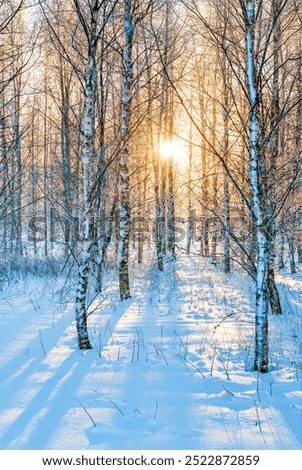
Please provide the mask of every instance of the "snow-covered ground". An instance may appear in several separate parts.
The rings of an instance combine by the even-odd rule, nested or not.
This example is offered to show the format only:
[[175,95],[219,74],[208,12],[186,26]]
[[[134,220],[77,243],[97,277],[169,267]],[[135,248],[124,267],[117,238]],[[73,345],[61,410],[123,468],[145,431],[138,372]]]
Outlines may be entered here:
[[77,349],[74,322],[74,307],[72,303],[60,304],[58,296],[53,295],[55,284],[48,279],[28,279],[2,291],[0,297],[0,449],[134,449],[280,449],[302,449],[302,334],[301,329],[302,307],[302,276],[284,273],[278,277],[284,310],[283,316],[270,318],[270,372],[262,376],[251,371],[253,356],[253,286],[243,273],[234,273],[226,276],[208,261],[196,256],[183,255],[161,275],[147,264],[136,269],[132,278],[133,294],[130,300],[121,305],[109,288],[102,306],[95,308],[89,319],[90,334],[94,349],[82,352]]

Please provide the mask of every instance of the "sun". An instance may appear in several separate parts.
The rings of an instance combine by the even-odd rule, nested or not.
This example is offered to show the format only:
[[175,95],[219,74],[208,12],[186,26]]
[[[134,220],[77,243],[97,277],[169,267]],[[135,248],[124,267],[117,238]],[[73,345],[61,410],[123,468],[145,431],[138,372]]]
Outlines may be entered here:
[[159,147],[159,152],[161,157],[165,159],[169,159],[171,158],[174,163],[180,165],[186,165],[187,159],[187,149],[183,142],[179,140],[174,139],[172,140],[162,140]]

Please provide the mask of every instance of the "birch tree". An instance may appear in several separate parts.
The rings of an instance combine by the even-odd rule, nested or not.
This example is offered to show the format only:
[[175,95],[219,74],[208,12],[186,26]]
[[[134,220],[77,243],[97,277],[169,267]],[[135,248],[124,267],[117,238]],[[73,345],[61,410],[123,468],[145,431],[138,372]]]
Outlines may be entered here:
[[82,132],[82,189],[83,211],[83,239],[79,269],[79,281],[76,298],[76,316],[78,340],[80,349],[90,349],[91,345],[89,341],[87,327],[87,295],[89,275],[91,259],[91,252],[94,241],[91,237],[91,224],[94,219],[93,208],[95,189],[95,183],[99,184],[98,178],[95,182],[93,177],[95,164],[98,166],[95,143],[96,138],[95,129],[97,94],[97,68],[98,60],[97,56],[98,48],[98,44],[101,34],[113,12],[115,7],[115,3],[110,3],[106,15],[100,16],[101,7],[106,7],[107,2],[96,0],[90,3],[88,19],[84,16],[83,10],[78,0],[74,0],[76,11],[80,22],[84,30],[87,41],[87,51],[88,51],[85,75],[84,92],[84,108]]
[[225,165],[223,168],[223,245],[224,267],[224,272],[229,273],[231,269],[230,250],[231,250],[230,245],[230,198],[229,177],[226,168],[228,166],[229,152],[229,134],[230,104],[230,68],[225,56],[223,53],[221,68],[222,70],[223,94],[222,112],[223,116],[223,132],[222,155]]
[[91,248],[90,231],[90,226],[92,218],[90,196],[91,180],[92,176],[91,171],[92,166],[95,161],[95,112],[96,102],[97,80],[96,60],[97,46],[98,24],[100,4],[98,1],[94,1],[91,6],[91,18],[89,26],[83,16],[81,8],[78,1],[74,0],[77,13],[80,21],[86,33],[88,54],[85,76],[84,93],[84,110],[82,132],[82,184],[83,214],[83,239],[78,278],[79,277],[76,299],[76,320],[79,349],[91,349],[91,345],[89,340],[87,326],[87,307],[86,303],[90,264],[90,252]]
[[123,74],[121,108],[120,143],[119,170],[120,224],[118,259],[119,281],[119,289],[121,302],[131,297],[129,275],[129,254],[130,232],[131,212],[130,189],[130,179],[129,170],[131,151],[131,141],[133,137],[135,126],[140,120],[139,116],[133,116],[133,102],[135,91],[135,84],[138,78],[134,73],[134,63],[138,61],[138,57],[134,57],[134,48],[138,26],[142,24],[143,20],[150,16],[156,2],[139,0],[123,0],[123,44],[122,48]]
[[121,121],[121,138],[119,167],[120,183],[120,232],[118,265],[119,269],[119,277],[120,299],[123,301],[131,297],[130,291],[129,274],[129,253],[130,231],[130,198],[129,165],[129,144],[132,108],[133,66],[133,45],[135,29],[134,12],[134,4],[132,0],[124,0],[123,26],[124,36],[123,59],[123,68],[124,76],[123,81],[122,98]]
[[248,95],[250,107],[249,114],[249,168],[252,199],[252,209],[256,232],[257,252],[256,286],[255,345],[255,352],[254,369],[261,372],[267,372],[268,368],[268,271],[268,241],[265,232],[265,217],[263,211],[263,197],[260,187],[260,176],[264,169],[260,151],[260,141],[261,135],[259,109],[259,90],[257,82],[257,73],[255,51],[255,31],[257,24],[257,14],[256,5],[254,0],[248,0],[241,3],[242,12],[244,17],[245,25],[246,63],[246,78]]

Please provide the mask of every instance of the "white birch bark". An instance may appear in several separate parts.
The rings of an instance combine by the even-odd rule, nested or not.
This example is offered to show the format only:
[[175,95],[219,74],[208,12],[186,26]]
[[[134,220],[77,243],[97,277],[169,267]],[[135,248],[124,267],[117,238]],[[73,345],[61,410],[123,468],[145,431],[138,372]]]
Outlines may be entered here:
[[85,97],[83,127],[82,158],[82,191],[84,218],[83,225],[83,238],[78,277],[78,285],[76,299],[76,320],[79,349],[91,349],[91,345],[89,340],[87,326],[87,312],[86,301],[88,286],[88,282],[90,266],[90,253],[91,243],[89,239],[91,213],[89,195],[89,164],[94,156],[94,136],[95,131],[94,127],[95,97],[93,87],[95,72],[95,61],[93,56],[90,56],[87,67],[85,82]]
[[[223,168],[223,210],[224,214],[223,239],[224,270],[225,273],[229,273],[231,269],[230,256],[230,202],[229,179],[225,166]],[[228,164],[229,144],[229,95],[227,79],[227,67],[226,60],[224,55],[223,68],[224,87],[225,89],[224,93],[223,114],[223,120],[224,132],[222,150],[223,158],[226,165]]]
[[154,146],[154,139],[153,124],[151,118],[149,121],[149,128],[151,144],[151,154],[153,167],[154,177],[154,186],[155,208],[155,243],[157,259],[157,266],[160,272],[164,270],[163,257],[162,243],[161,234],[161,216],[160,193],[160,177],[158,157],[156,154]]
[[[224,161],[223,170],[223,249],[224,271],[225,273],[229,273],[231,269],[230,254],[230,201],[229,178],[226,167],[228,167],[229,153],[229,129],[230,107],[230,87],[232,86],[231,82],[230,69],[224,50],[225,46],[224,42],[225,38],[223,38],[223,52],[221,60],[221,68],[223,84],[223,99],[222,106],[223,126],[222,155]],[[226,14],[226,8],[223,13]]]
[[160,170],[161,168],[160,175],[160,188],[159,211],[159,219],[158,217],[159,225],[159,231],[160,251],[163,259],[167,252],[167,231],[166,208],[166,200],[167,196],[166,194],[167,190],[166,186],[166,162],[161,161]]
[[[297,97],[299,101],[296,112],[295,146],[296,158],[299,159],[301,158],[302,146],[302,63],[299,59],[297,74],[296,86],[297,88]],[[302,236],[300,235],[297,248],[298,262],[300,265],[302,262]],[[300,51],[302,48],[302,39],[300,34],[298,45]]]
[[[49,138],[48,115],[48,81],[47,77],[48,73],[48,60],[46,57],[46,63],[44,67],[44,88],[43,92],[44,96],[44,106],[43,129],[43,185],[46,189],[48,185],[48,144]],[[46,196],[44,196],[43,203],[43,208],[45,220],[45,229],[47,235],[48,229],[48,217],[47,212],[48,204],[48,200]],[[48,258],[48,238],[46,235],[44,242],[44,256]]]
[[167,249],[169,254],[175,259],[175,207],[174,184],[174,175],[173,158],[172,154],[169,158],[168,167],[168,190],[167,225]]
[[[191,142],[189,147],[188,166],[188,195],[187,218],[186,241],[186,253],[189,254],[191,249],[192,239],[193,220],[192,213],[192,191],[191,184],[192,170],[193,148],[192,144]],[[190,143],[192,140],[192,123],[190,126]]]
[[2,174],[0,194],[1,198],[1,217],[3,225],[3,231],[2,235],[3,239],[3,248],[6,253],[7,250],[7,241],[8,219],[7,213],[9,208],[7,207],[8,199],[9,188],[8,184],[9,180],[8,159],[8,151],[6,137],[6,118],[4,114],[4,106],[1,102],[2,107],[1,111],[0,120],[1,158],[1,176]]
[[[172,19],[171,12],[171,2],[168,0],[166,3],[165,33],[164,56],[163,54],[164,66],[163,91],[166,96],[166,108],[162,110],[165,114],[165,130],[169,141],[172,141],[173,135],[174,106],[172,90],[168,89],[169,82],[173,77],[173,70],[171,65],[169,66],[168,61],[171,60],[170,53],[173,58],[173,47],[170,42],[169,33],[170,23]],[[167,211],[167,252],[175,259],[175,206],[174,183],[174,170],[173,155],[170,155],[168,160],[167,169],[168,190]],[[168,71],[168,67],[170,69],[169,73],[169,81],[167,75]]]
[[96,57],[96,33],[98,13],[98,8],[92,8],[91,28],[88,49],[89,52],[85,75],[84,98],[84,112],[82,130],[82,146],[81,153],[82,175],[83,225],[83,239],[79,266],[78,279],[78,284],[76,298],[76,323],[78,343],[80,349],[91,349],[87,326],[87,297],[90,266],[90,262],[92,241],[90,239],[90,225],[92,217],[91,209],[90,192],[92,175],[91,170],[94,162],[95,152],[95,117],[97,80]]
[[256,80],[256,71],[254,41],[254,33],[256,21],[255,16],[255,0],[246,0],[245,22],[246,32],[245,36],[246,44],[246,77],[250,105],[249,138],[249,168],[253,210],[253,214],[256,230],[257,258],[256,279],[256,302],[255,335],[255,346],[254,369],[261,372],[267,372],[268,368],[268,259],[268,242],[265,236],[264,229],[264,217],[262,205],[259,176],[260,174],[260,160],[259,141],[261,134],[259,116],[259,98]]
[[202,76],[198,76],[198,97],[200,117],[200,137],[201,155],[200,153],[201,161],[201,179],[202,183],[201,192],[202,203],[201,212],[201,220],[200,253],[204,256],[209,256],[210,251],[209,242],[209,213],[207,209],[209,206],[209,190],[208,167],[208,160],[206,140],[204,137],[206,134],[206,124],[205,120],[206,110],[205,95],[203,91],[205,87],[204,79],[205,75],[205,67],[202,71]]
[[60,55],[60,67],[59,71],[60,77],[61,106],[61,144],[62,166],[63,195],[65,217],[68,218],[71,216],[71,206],[70,202],[71,194],[71,189],[70,185],[71,177],[71,147],[69,106],[70,108],[70,78],[62,57]]
[[295,243],[294,238],[292,234],[289,234],[288,239],[289,252],[289,256],[290,268],[291,274],[295,274],[297,272],[296,268],[295,253]]
[[279,58],[280,54],[281,34],[278,15],[281,4],[281,0],[272,0],[272,21],[275,22],[273,38],[273,69],[272,92],[271,115],[271,134],[269,167],[268,169],[270,176],[267,180],[267,199],[266,197],[268,217],[267,230],[269,247],[268,266],[268,276],[269,298],[272,314],[281,314],[281,304],[277,287],[275,281],[275,250],[276,228],[274,213],[274,199],[275,181],[277,166],[277,160],[279,156],[279,134],[280,102],[279,89],[280,85],[279,81],[280,67],[280,62]]
[[22,161],[21,156],[21,143],[20,120],[20,98],[22,82],[22,77],[21,72],[16,78],[14,82],[14,107],[13,130],[13,157],[15,161],[16,169],[16,210],[15,233],[15,254],[22,256],[23,252],[22,243],[22,191],[23,169]]
[[129,253],[130,231],[130,199],[129,176],[129,144],[131,116],[132,91],[133,79],[133,63],[132,54],[134,30],[135,29],[132,8],[132,0],[124,0],[124,19],[123,23],[124,33],[123,61],[124,69],[124,73],[122,101],[121,138],[121,143],[119,167],[120,173],[120,233],[118,259],[120,299],[123,301],[131,297],[129,278]]

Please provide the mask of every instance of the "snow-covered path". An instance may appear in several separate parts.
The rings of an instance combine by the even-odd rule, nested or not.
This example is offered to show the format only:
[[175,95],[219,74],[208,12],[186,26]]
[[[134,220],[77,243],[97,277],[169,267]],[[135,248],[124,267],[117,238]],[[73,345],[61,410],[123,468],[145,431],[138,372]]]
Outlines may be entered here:
[[20,302],[13,313],[3,303],[1,323],[2,353],[0,359],[1,396],[0,403],[0,449],[302,449],[301,390],[301,376],[289,369],[286,362],[280,371],[276,368],[264,377],[248,371],[253,354],[252,345],[253,316],[247,279],[236,275],[225,276],[199,258],[183,256],[178,260],[176,271],[171,264],[170,271],[161,275],[145,268],[132,299],[122,305],[93,314],[90,319],[91,334],[95,349],[82,353],[77,350],[72,320],[73,311],[71,306],[61,314],[49,315],[50,306],[42,295],[36,294],[36,307],[30,309]]

